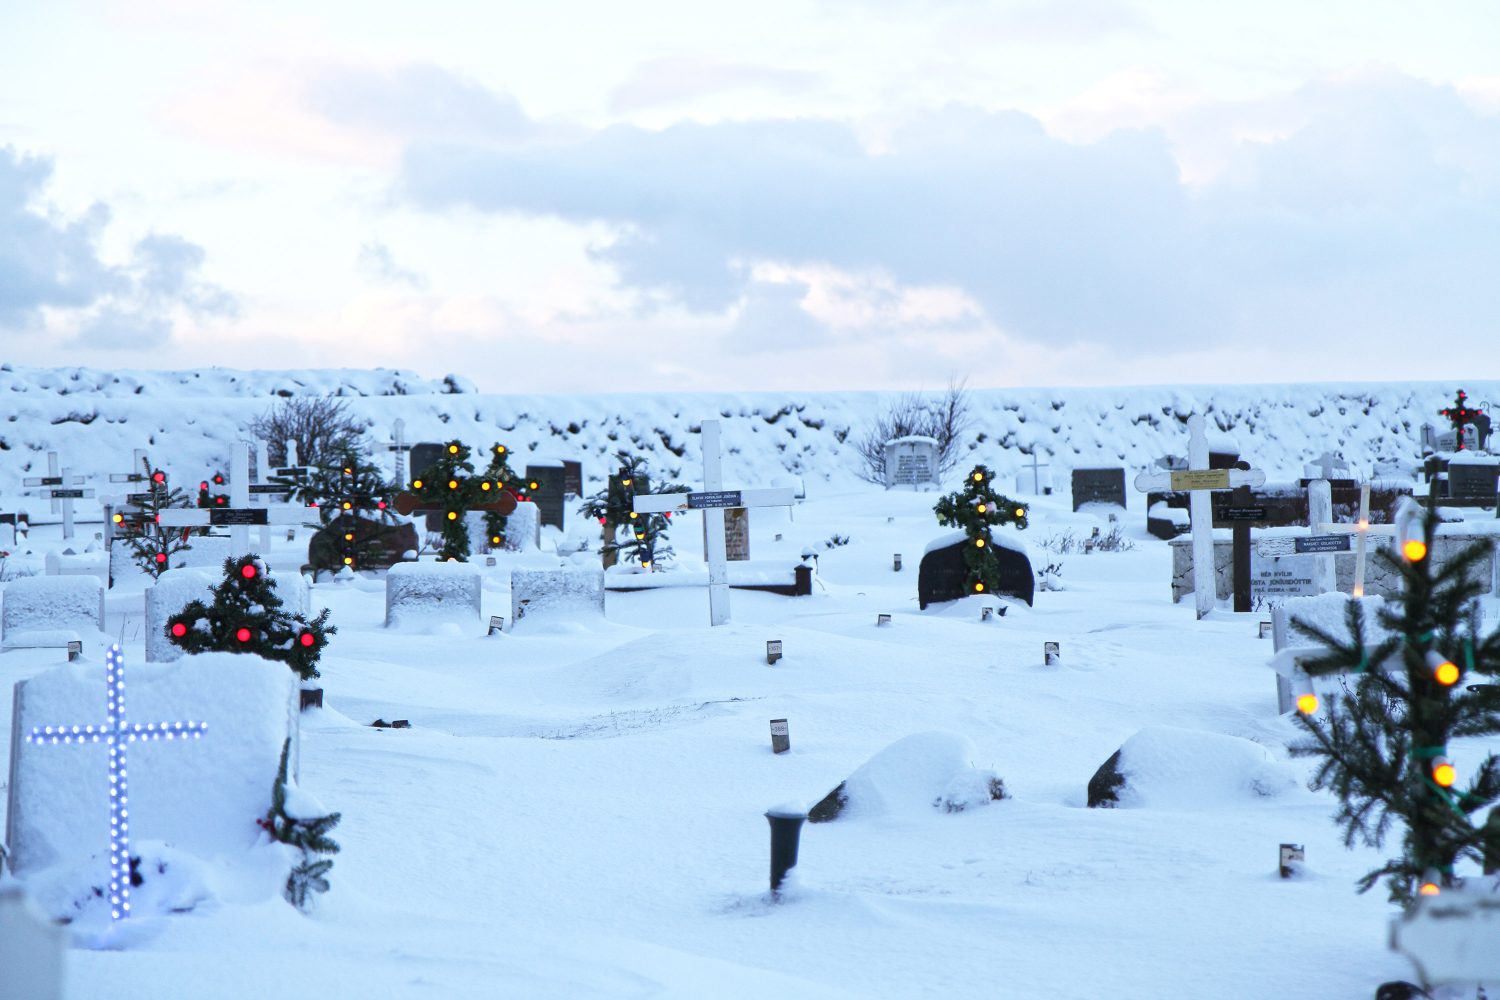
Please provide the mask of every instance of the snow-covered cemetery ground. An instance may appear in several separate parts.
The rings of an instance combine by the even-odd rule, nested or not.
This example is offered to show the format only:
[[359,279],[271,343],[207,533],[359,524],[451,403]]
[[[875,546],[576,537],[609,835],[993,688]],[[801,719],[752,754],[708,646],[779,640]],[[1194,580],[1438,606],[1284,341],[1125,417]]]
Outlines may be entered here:
[[[892,398],[878,393],[534,397],[478,394],[460,375],[436,382],[392,371],[121,373],[0,367],[0,513],[28,512],[30,531],[0,528],[0,613],[24,580],[107,576],[101,505],[138,448],[182,485],[227,469],[252,420],[289,395],[339,395],[367,427],[370,452],[390,469],[393,421],[403,419],[407,442],[506,443],[515,463],[580,461],[585,497],[602,490],[622,451],[695,491],[703,486],[702,421],[721,422],[724,489],[790,487],[797,502],[749,511],[749,563],[729,566],[731,585],[812,567],[812,594],[795,597],[731,587],[729,624],[711,627],[701,511],[675,517],[660,585],[536,603],[515,620],[513,572],[599,569],[599,525],[570,500],[563,526],[471,561],[479,608],[443,590],[421,613],[388,615],[387,570],[303,579],[311,527],[249,528],[251,545],[288,599],[337,627],[319,663],[322,708],[287,710],[297,681],[279,664],[252,671],[224,653],[153,662],[146,573],[119,571],[91,628],[86,607],[53,624],[83,642],[77,660],[52,644],[0,650],[0,685],[34,684],[30,716],[65,724],[103,721],[107,649],[121,645],[135,720],[205,720],[203,738],[131,746],[131,852],[142,859],[132,918],[114,922],[96,888],[108,880],[107,766],[101,746],[25,744],[18,720],[0,709],[11,864],[0,883],[66,926],[65,997],[82,998],[896,997],[1369,999],[1380,982],[1415,978],[1411,961],[1388,947],[1394,906],[1354,883],[1390,852],[1343,844],[1332,795],[1306,787],[1313,763],[1287,753],[1300,729],[1279,707],[1269,604],[1238,613],[1226,599],[1198,621],[1191,594],[1174,603],[1171,545],[1146,531],[1146,496],[1130,484],[1165,455],[1187,455],[1189,413],[1272,482],[1298,482],[1321,457],[1341,456],[1352,478],[1421,485],[1421,424],[1441,425],[1456,385],[1391,384],[976,390],[956,461],[935,486],[889,488],[867,480],[859,445]],[[917,579],[923,552],[946,534],[932,507],[983,463],[1030,522],[995,532],[1027,555],[1039,581],[1033,602],[984,593],[919,607]],[[340,813],[329,886],[302,912],[282,898],[288,855],[263,830],[282,739],[295,740],[293,811]],[[773,896],[767,810],[806,811],[843,782],[847,806],[835,820],[802,826],[798,862]],[[48,475],[48,451],[95,496],[76,501],[74,538],[26,479]],[[1125,505],[1073,507],[1072,470],[1124,468]],[[1088,808],[1090,779],[1123,744],[1128,783],[1117,808]],[[1495,534],[1494,505],[1453,508],[1458,531]],[[14,816],[19,753],[47,777]],[[1289,879],[1281,875],[1281,844],[1301,844],[1305,857]],[[1500,381],[1464,385],[1475,404],[1500,400]],[[1481,603],[1488,632],[1500,617],[1494,582]],[[784,719],[789,750],[773,753],[771,722]],[[1486,750],[1457,741],[1459,762]]]

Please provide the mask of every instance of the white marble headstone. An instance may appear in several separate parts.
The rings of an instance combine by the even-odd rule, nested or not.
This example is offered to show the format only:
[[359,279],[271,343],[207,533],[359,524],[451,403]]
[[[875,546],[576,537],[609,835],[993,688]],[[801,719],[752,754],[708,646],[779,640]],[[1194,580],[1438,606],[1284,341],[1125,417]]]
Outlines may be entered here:
[[939,443],[931,437],[913,435],[891,440],[884,445],[885,483],[887,488],[902,486],[915,486],[939,483]]

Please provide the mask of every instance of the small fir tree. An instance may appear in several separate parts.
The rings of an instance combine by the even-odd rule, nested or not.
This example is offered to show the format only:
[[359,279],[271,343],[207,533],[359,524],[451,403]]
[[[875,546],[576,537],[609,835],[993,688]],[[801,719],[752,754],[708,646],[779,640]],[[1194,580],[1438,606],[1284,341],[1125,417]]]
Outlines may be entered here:
[[317,468],[302,486],[298,495],[317,505],[320,521],[337,543],[330,548],[320,546],[309,548],[314,571],[337,571],[346,567],[357,569],[378,559],[383,554],[379,541],[384,527],[397,523],[386,499],[393,489],[367,453],[351,446],[337,465]]
[[302,615],[283,611],[283,603],[259,556],[252,554],[224,561],[225,579],[214,588],[212,605],[196,599],[167,621],[164,632],[169,640],[189,653],[216,651],[257,654],[267,659],[284,662],[305,681],[319,676],[316,664],[336,627],[327,624],[330,611],[326,608],[311,622]]
[[985,465],[978,465],[969,474],[962,489],[939,499],[934,510],[941,525],[962,528],[970,541],[963,555],[968,570],[967,589],[972,593],[995,592],[1000,585],[998,561],[993,552],[994,540],[990,530],[994,527],[1009,524],[1024,530],[1028,525],[1025,507],[993,491],[993,473]]
[[[159,523],[162,510],[188,507],[190,502],[183,490],[169,487],[167,475],[164,471],[152,468],[149,458],[143,460],[144,471],[148,485],[145,504],[140,507],[141,518],[128,536],[132,558],[139,567],[154,578],[158,578],[172,567],[172,556],[191,548],[188,539],[191,530],[165,527]],[[126,525],[129,521],[124,513],[116,513],[114,517],[117,524]],[[183,565],[179,559],[177,567]]]
[[196,504],[200,509],[227,506],[229,502],[229,495],[221,490],[227,483],[227,479],[221,472],[215,472],[209,480],[200,481]]
[[649,570],[672,559],[673,551],[667,537],[671,524],[670,513],[638,513],[633,510],[634,497],[641,494],[682,492],[686,487],[671,483],[659,484],[655,491],[651,490],[649,471],[642,459],[622,453],[617,456],[620,463],[619,472],[610,478],[607,488],[584,501],[579,510],[584,516],[597,518],[604,530],[602,553],[606,568],[619,559],[638,563]]
[[[522,492],[520,478],[508,464],[508,450],[504,444],[497,443],[490,449],[490,461],[484,472],[484,481],[492,484],[495,495],[503,489],[518,499]],[[497,511],[485,511],[485,527],[489,549],[500,549],[503,545],[508,516]]]
[[467,561],[471,552],[471,544],[464,515],[483,495],[480,478],[473,475],[474,467],[470,460],[470,448],[458,441],[452,441],[447,445],[441,458],[411,483],[412,491],[422,506],[442,510],[442,547],[438,554],[440,560]]
[[1467,547],[1437,571],[1431,563],[1435,518],[1419,513],[1420,529],[1402,543],[1400,559],[1383,550],[1375,555],[1399,572],[1405,586],[1401,599],[1382,606],[1378,619],[1391,635],[1373,647],[1367,644],[1361,601],[1348,602],[1348,643],[1306,623],[1297,623],[1326,647],[1324,655],[1303,665],[1310,674],[1350,673],[1356,676],[1348,695],[1322,707],[1311,694],[1300,699],[1297,720],[1309,738],[1291,749],[1295,755],[1319,758],[1310,787],[1330,789],[1341,800],[1336,815],[1348,846],[1358,843],[1379,848],[1393,824],[1402,830],[1401,853],[1359,879],[1361,893],[1385,877],[1391,901],[1405,905],[1415,892],[1432,893],[1453,883],[1455,865],[1464,858],[1483,859],[1487,831],[1474,814],[1500,799],[1500,761],[1492,752],[1468,768],[1470,779],[1464,786],[1448,743],[1456,737],[1491,737],[1500,732],[1500,690],[1490,681],[1500,670],[1500,631],[1481,638],[1478,598],[1484,591],[1472,570],[1489,549],[1487,540]]
[[320,816],[294,816],[288,810],[288,762],[290,739],[284,741],[277,775],[273,786],[271,807],[266,816],[258,821],[274,840],[301,850],[301,860],[292,869],[283,890],[285,898],[300,910],[306,910],[313,894],[326,892],[330,887],[326,877],[333,864],[332,859],[319,859],[314,855],[339,853],[340,846],[328,836],[328,832],[341,820],[341,814],[337,812]]

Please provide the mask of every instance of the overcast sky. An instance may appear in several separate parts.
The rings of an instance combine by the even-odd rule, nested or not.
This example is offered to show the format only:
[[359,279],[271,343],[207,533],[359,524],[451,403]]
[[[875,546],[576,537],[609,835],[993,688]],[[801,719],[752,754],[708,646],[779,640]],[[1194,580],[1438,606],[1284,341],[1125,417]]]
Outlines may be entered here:
[[1500,371],[1500,5],[1491,0],[1256,0],[793,0],[571,3],[345,0],[63,0],[0,5],[0,361],[108,367],[405,367],[431,377],[457,371],[488,391],[936,388],[955,376],[977,386],[1471,378]]

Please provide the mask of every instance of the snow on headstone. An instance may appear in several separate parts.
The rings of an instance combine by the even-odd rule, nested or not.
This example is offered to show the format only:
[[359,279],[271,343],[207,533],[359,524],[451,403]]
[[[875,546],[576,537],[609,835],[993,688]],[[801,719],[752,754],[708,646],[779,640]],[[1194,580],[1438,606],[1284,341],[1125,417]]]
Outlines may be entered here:
[[306,578],[298,571],[273,571],[268,571],[268,578],[275,586],[277,596],[283,601],[283,610],[289,614],[309,616],[310,600],[310,589]]
[[[240,854],[253,846],[260,832],[254,821],[267,810],[284,740],[296,735],[296,676],[286,665],[249,654],[218,653],[190,655],[170,664],[147,664],[131,667],[127,700],[130,718],[136,721],[194,719],[206,725],[213,738],[194,742],[190,753],[166,740],[135,742],[130,749],[130,833],[134,842],[161,841],[201,859]],[[81,877],[89,877],[91,857],[100,863],[93,877],[102,877],[108,869],[104,838],[109,828],[108,757],[105,742],[63,746],[20,742],[12,764],[7,833],[12,869],[22,880],[58,865],[80,866]],[[101,665],[62,665],[17,684],[15,730],[28,732],[34,727],[103,723],[105,671]]]
[[504,536],[504,548],[509,551],[532,551],[540,548],[540,515],[535,503],[519,503],[514,511],[507,518]]
[[70,638],[93,638],[101,630],[104,617],[104,586],[96,576],[33,576],[11,581],[0,595],[0,645],[13,646],[66,644],[67,633],[77,633]]
[[561,569],[557,570],[513,570],[511,574],[512,616],[513,627],[552,615],[574,615],[583,612],[602,617],[604,613],[604,572],[597,569]]
[[216,571],[221,570],[224,562],[231,555],[231,538],[224,536],[201,535],[193,537],[188,548],[174,555],[174,561],[179,561],[184,566],[205,568]]
[[809,820],[816,823],[844,816],[858,818],[899,813],[926,813],[935,808],[952,813],[987,804],[1004,796],[1002,781],[993,771],[975,767],[976,749],[967,737],[947,732],[926,732],[910,735],[887,746],[858,768],[809,811]]
[[471,563],[453,562],[403,562],[390,568],[386,578],[386,627],[419,627],[441,624],[453,624],[462,627],[479,624],[481,610],[482,576],[480,569]]
[[1293,770],[1283,762],[1275,760],[1263,746],[1250,740],[1224,734],[1165,726],[1146,727],[1129,738],[1097,771],[1087,786],[1089,807],[1148,807],[1174,809],[1192,809],[1220,805],[1237,799],[1274,796],[1298,786]]
[[169,662],[182,657],[183,650],[168,639],[165,632],[168,620],[195,599],[211,604],[213,597],[211,589],[218,581],[203,570],[185,568],[166,571],[145,594],[145,657],[147,662]]

